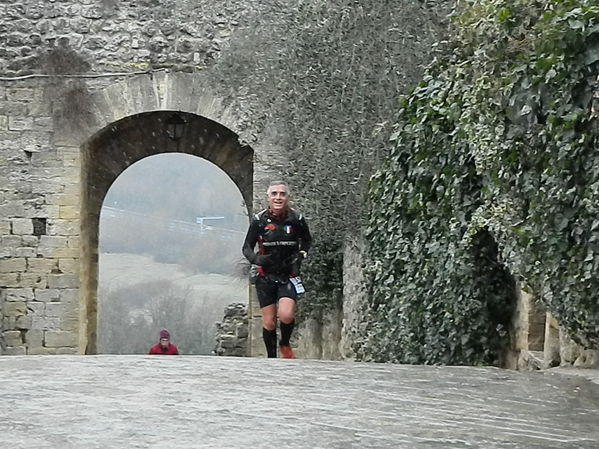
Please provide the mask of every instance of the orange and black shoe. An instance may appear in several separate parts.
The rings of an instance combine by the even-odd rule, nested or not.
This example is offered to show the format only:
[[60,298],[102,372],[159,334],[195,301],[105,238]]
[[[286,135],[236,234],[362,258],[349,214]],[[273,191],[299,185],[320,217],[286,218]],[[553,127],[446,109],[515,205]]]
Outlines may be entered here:
[[296,358],[290,346],[279,346],[281,358],[286,359],[294,359]]

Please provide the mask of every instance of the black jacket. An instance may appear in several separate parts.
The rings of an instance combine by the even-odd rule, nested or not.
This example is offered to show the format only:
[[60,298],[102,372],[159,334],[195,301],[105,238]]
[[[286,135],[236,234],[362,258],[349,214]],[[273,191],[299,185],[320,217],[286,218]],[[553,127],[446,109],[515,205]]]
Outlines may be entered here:
[[[292,209],[288,209],[287,215],[279,218],[271,215],[267,209],[253,216],[242,249],[244,255],[250,262],[255,264],[257,255],[268,255],[267,262],[261,265],[264,274],[285,275],[298,274],[301,258],[298,251],[308,251],[312,240],[307,224],[302,214]],[[258,243],[258,253],[254,253],[254,247]]]

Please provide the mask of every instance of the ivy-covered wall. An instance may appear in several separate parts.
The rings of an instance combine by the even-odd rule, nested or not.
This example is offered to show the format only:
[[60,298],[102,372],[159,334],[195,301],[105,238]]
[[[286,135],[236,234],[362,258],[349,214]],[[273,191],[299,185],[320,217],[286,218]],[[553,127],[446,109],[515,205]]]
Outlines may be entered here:
[[422,82],[401,103],[390,154],[370,184],[371,207],[366,238],[369,242],[367,328],[357,349],[361,358],[382,361],[465,364],[498,363],[501,350],[507,343],[509,317],[513,309],[515,282],[538,297],[576,340],[587,347],[599,347],[599,160],[596,149],[598,133],[597,111],[599,55],[599,2],[595,0],[472,0],[459,2],[454,19],[455,33],[443,56],[430,66]]
[[244,86],[243,91],[232,91],[231,102],[238,105],[237,113],[245,115],[256,131],[273,135],[269,138],[288,149],[279,159],[261,160],[259,164],[270,165],[290,182],[295,203],[309,219],[315,242],[303,270],[308,290],[301,313],[318,315],[321,308],[339,307],[342,293],[342,262],[343,242],[348,234],[359,235],[367,182],[386,150],[399,95],[407,92],[422,76],[425,66],[431,62],[435,53],[435,42],[444,38],[446,32],[447,0],[404,0],[397,2],[374,0],[331,0],[288,2],[283,9],[277,4],[263,10],[261,19],[238,31],[246,38],[233,42],[213,74],[225,81],[217,84],[227,86]]

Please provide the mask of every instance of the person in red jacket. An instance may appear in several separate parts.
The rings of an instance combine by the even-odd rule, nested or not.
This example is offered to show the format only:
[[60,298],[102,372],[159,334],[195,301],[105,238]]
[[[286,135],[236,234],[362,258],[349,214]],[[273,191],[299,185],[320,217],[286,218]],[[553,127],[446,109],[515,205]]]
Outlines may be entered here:
[[168,355],[179,355],[178,349],[175,345],[170,343],[170,333],[166,330],[160,330],[160,342],[150,348],[149,353],[151,355],[155,354]]

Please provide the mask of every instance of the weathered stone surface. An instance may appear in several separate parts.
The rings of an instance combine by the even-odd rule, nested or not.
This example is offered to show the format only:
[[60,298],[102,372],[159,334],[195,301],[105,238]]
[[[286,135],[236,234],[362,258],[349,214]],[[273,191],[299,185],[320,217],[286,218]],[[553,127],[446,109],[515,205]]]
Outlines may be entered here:
[[19,280],[20,285],[24,287],[39,288],[47,288],[48,277],[44,274],[32,273],[24,273],[20,275]]
[[11,219],[12,227],[12,233],[16,235],[29,235],[33,233],[33,227],[31,219]]
[[247,310],[247,305],[240,303],[234,303],[226,306],[223,315],[223,321],[216,324],[216,333],[215,337],[216,343],[214,354],[221,356],[245,356],[249,355],[248,338],[249,338]]
[[23,301],[16,301],[14,302],[6,302],[3,307],[3,312],[6,317],[15,317],[27,314],[27,303]]
[[37,249],[33,247],[20,247],[14,249],[14,256],[19,258],[32,258],[36,256],[37,254]]
[[25,271],[26,267],[26,260],[23,258],[12,258],[10,259],[0,259],[0,273],[6,273],[21,272]]
[[24,302],[33,300],[34,296],[33,289],[29,288],[18,288],[14,289],[8,288],[10,289],[6,289],[6,301],[19,301]]
[[6,235],[10,233],[11,231],[11,224],[9,220],[0,220],[0,235]]
[[48,286],[50,289],[63,288],[73,288],[78,287],[79,283],[78,276],[69,274],[52,274],[48,276]]
[[15,288],[22,287],[22,285],[20,281],[20,277],[18,273],[0,273],[0,286],[9,288],[11,287]]
[[71,236],[79,234],[79,228],[80,224],[78,220],[53,220],[48,223],[49,232],[48,230],[49,235],[56,236]]
[[[458,448],[595,449],[599,444],[596,410],[599,406],[599,385],[583,378],[557,372],[520,373],[492,368],[412,366],[334,362],[189,356],[173,357],[141,356],[67,356],[51,357],[1,357],[0,371],[12,381],[0,383],[3,405],[0,409],[0,447],[17,447],[21,449],[68,447],[111,448],[150,447],[164,443],[165,434],[171,447],[242,448],[399,448]],[[36,426],[23,426],[23,417],[36,416]],[[171,379],[158,389],[155,379]],[[163,418],[167,407],[168,419]]]
[[24,346],[17,346],[13,347],[9,346],[3,350],[3,355],[16,356],[25,355],[26,353],[26,347]]
[[51,331],[49,330],[45,332],[45,342],[47,347],[71,347],[76,345],[76,336],[73,332],[67,331],[53,330]]
[[[28,347],[31,348],[41,347],[43,344],[44,332],[40,330],[28,330],[25,334],[25,342]],[[27,354],[33,355],[30,349]]]
[[1,334],[4,340],[4,341],[7,346],[18,346],[22,344],[23,344],[20,331],[6,331]]
[[31,258],[27,260],[28,264],[28,272],[33,272],[41,274],[49,274],[58,267],[58,260],[50,258]]

